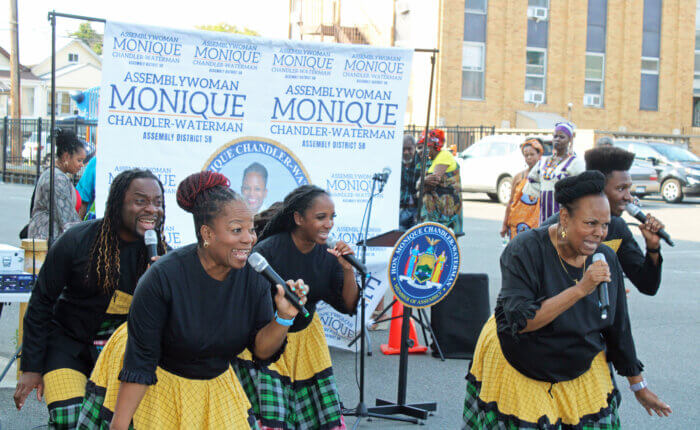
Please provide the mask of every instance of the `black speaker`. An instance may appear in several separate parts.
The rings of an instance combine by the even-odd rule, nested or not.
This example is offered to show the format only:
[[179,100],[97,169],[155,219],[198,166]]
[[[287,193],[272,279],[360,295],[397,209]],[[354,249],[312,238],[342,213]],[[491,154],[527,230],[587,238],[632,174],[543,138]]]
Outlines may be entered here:
[[[471,359],[481,330],[491,313],[489,302],[488,274],[470,274],[460,273],[455,284],[449,294],[442,301],[431,307],[431,325],[445,358]],[[430,346],[433,348],[432,356],[439,356],[434,344]]]

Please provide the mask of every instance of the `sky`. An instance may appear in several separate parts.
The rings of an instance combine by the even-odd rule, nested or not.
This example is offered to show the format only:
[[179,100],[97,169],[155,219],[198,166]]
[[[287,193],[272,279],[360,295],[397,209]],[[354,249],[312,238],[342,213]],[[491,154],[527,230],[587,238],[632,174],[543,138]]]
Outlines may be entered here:
[[[30,66],[39,62],[51,54],[51,27],[47,18],[48,12],[54,9],[58,12],[126,22],[185,29],[190,29],[197,25],[222,23],[251,28],[264,36],[274,38],[287,38],[289,0],[229,0],[223,2],[219,0],[197,0],[180,7],[176,1],[152,0],[18,0],[20,64]],[[10,30],[9,2],[4,2],[0,8],[0,44],[5,50],[10,51]],[[57,18],[57,49],[66,44],[70,39],[66,37],[68,33],[76,30],[82,21],[71,19]],[[94,29],[103,34],[103,23],[91,23]]]

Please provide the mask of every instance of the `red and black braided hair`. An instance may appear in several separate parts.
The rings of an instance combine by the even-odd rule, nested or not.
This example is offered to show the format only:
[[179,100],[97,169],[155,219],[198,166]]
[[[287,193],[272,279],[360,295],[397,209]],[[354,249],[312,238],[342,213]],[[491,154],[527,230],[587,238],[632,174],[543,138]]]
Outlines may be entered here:
[[233,201],[238,201],[245,204],[243,198],[230,188],[230,182],[225,176],[219,173],[208,171],[203,171],[191,175],[187,177],[179,184],[176,196],[178,205],[184,210],[193,214],[196,235],[199,244],[203,242],[200,231],[203,225],[212,225],[212,221],[221,213],[223,207],[227,204]]

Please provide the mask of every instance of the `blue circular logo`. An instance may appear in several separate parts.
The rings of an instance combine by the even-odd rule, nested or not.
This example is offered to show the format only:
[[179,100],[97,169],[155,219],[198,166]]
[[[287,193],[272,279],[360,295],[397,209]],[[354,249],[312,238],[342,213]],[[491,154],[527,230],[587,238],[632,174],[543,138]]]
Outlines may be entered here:
[[450,291],[457,278],[460,265],[460,251],[456,238],[451,230],[440,224],[427,222],[417,225],[405,232],[396,245],[393,251],[389,267],[389,279],[395,295],[406,306],[420,308],[431,306],[443,299]]
[[310,183],[310,178],[306,170],[301,162],[290,149],[279,143],[269,139],[260,137],[244,137],[232,141],[222,146],[210,157],[204,166],[204,170],[208,170],[221,173],[229,179],[232,189],[242,195],[253,212],[257,213],[265,209],[271,204],[278,201],[282,201],[287,194],[299,186]]
[[537,204],[538,200],[538,196],[531,196],[525,193],[523,193],[521,197],[521,202],[527,205],[533,205]]

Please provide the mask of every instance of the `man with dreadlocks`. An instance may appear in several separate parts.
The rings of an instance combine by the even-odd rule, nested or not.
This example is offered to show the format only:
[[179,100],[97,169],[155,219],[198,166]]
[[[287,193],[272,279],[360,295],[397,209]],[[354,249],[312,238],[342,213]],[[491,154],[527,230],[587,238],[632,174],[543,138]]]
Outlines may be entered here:
[[45,395],[49,413],[49,427],[59,429],[75,428],[87,381],[101,349],[115,329],[126,320],[136,283],[150,263],[143,239],[145,231],[153,229],[159,233],[158,255],[165,254],[166,246],[161,230],[164,214],[163,186],[156,176],[148,170],[133,169],[121,173],[114,180],[110,188],[104,218],[82,223],[66,231],[49,250],[33,291],[24,320],[23,353],[20,367],[22,372],[14,396],[16,408],[21,409],[28,395],[36,388],[39,401]]
[[[625,221],[621,216],[627,204],[633,201],[630,192],[632,181],[629,171],[634,160],[634,154],[613,146],[600,146],[585,152],[586,170],[598,170],[605,175],[605,186],[604,191],[610,206],[611,220],[604,243],[615,251],[624,272],[637,289],[643,294],[652,296],[656,294],[660,286],[661,278],[662,258],[660,254],[660,238],[656,233],[665,226],[656,218],[647,213],[647,222],[638,226],[646,243],[646,254],[643,254]],[[559,215],[556,214],[545,221],[542,225],[551,225],[559,222]]]

